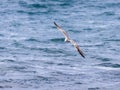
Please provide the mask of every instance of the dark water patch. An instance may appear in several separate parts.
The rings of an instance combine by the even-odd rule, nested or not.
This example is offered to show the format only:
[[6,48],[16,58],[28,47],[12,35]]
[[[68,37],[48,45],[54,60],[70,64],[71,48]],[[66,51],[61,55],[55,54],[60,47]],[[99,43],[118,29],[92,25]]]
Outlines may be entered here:
[[33,15],[37,15],[35,16],[43,14],[48,14],[50,12],[47,10],[26,10],[28,11],[21,10],[16,11],[21,14]]
[[44,62],[47,64],[52,65],[56,64],[53,62]]
[[104,12],[99,15],[100,16],[104,15],[107,16],[111,16],[115,15],[115,13],[111,11],[107,11],[109,12]]
[[104,9],[107,8],[103,5],[98,5],[94,7],[97,9],[101,9],[99,10]]
[[50,41],[58,43],[59,41],[59,43],[64,42],[65,38],[53,38],[55,39],[50,39]]
[[82,31],[74,30],[68,30],[71,32],[76,33],[80,33]]
[[63,63],[59,63],[56,65],[61,66],[69,66],[71,64]]
[[0,12],[0,16],[3,16],[9,14],[7,15],[11,15],[16,12],[15,11],[15,10],[6,9],[6,10]]
[[120,39],[108,39],[105,41],[111,41],[120,42]]
[[96,88],[88,88],[88,90],[100,90],[100,88],[98,87],[94,87]]
[[27,5],[27,2],[23,1],[19,1],[18,4],[23,7],[27,7],[28,3]]
[[[0,83],[6,83],[7,85],[7,83],[11,84],[15,85],[14,84],[20,87],[24,88],[33,87],[37,87],[35,86],[40,87],[42,86],[40,85],[44,85],[45,83],[45,85],[50,84],[52,84],[56,82],[57,81],[59,80],[57,79],[52,77],[38,76],[34,76],[33,78],[27,79],[26,78],[22,79],[12,79],[4,80],[0,80]],[[7,82],[8,80],[9,82]],[[9,81],[9,80],[10,80],[11,81]]]
[[120,68],[120,64],[116,64],[108,63],[100,63],[102,64],[98,64],[98,66],[102,66],[115,68]]
[[56,82],[57,80],[58,82],[58,79],[51,77],[37,76],[32,77],[34,78],[28,79],[12,79],[12,81],[8,83],[11,84],[9,83],[19,85],[19,87],[25,88],[32,87],[37,87],[35,86],[40,87],[42,86],[40,85],[42,85],[46,84],[44,85],[51,84],[52,84]]
[[51,81],[49,80],[50,78],[42,76],[37,76],[36,78],[41,81]]
[[70,76],[73,77],[71,76],[75,77],[73,76],[79,77],[79,76],[83,77],[87,77],[83,75],[85,74],[73,74],[60,71],[55,71],[57,72],[52,72],[51,74],[56,76],[60,76],[58,75],[63,76]]
[[24,14],[28,14],[28,12],[23,10],[17,10],[17,13]]
[[111,8],[120,8],[120,3],[119,2],[115,2],[113,3],[106,3],[105,6]]
[[64,2],[58,5],[65,7],[63,6],[67,7],[65,6],[70,6],[71,4],[67,2]]
[[30,39],[26,39],[25,41],[32,42],[41,42],[37,39],[33,38],[28,38]]
[[0,88],[4,89],[5,88],[12,88],[12,86],[5,85],[3,86],[0,85]]
[[32,50],[38,50],[48,53],[55,53],[53,54],[60,53],[64,53],[66,51],[59,49],[59,50],[55,48],[29,48]]
[[26,69],[22,70],[19,72],[24,73],[36,74],[38,72],[31,70],[24,70]]
[[22,42],[14,41],[11,45],[15,47],[16,48],[20,48],[29,49],[29,47],[26,47]]
[[67,76],[70,75],[63,72],[58,71],[50,73],[54,76],[65,75]]
[[94,30],[91,28],[85,28],[82,30],[89,31]]
[[5,50],[7,48],[5,47],[0,47],[0,50]]
[[106,9],[106,6],[105,6],[101,4],[102,5],[88,5],[88,8],[92,8],[90,7],[100,10]]
[[[29,52],[24,52],[20,50],[22,49],[11,50],[13,49],[9,50],[12,55],[14,56],[18,55],[22,55],[25,56],[30,55]],[[25,47],[24,49],[29,49]]]
[[117,20],[120,20],[120,17],[117,17]]
[[49,82],[49,85],[52,81],[56,81],[59,80],[53,77],[46,77],[42,76],[38,76],[35,78],[41,81],[47,81],[48,84]]
[[63,62],[59,63],[51,61],[48,62],[45,62],[45,64],[52,65],[65,66],[69,66],[71,64],[65,63],[61,63]]
[[[30,15],[40,15],[41,13],[41,11],[30,11],[18,10],[17,13]],[[42,13],[43,13],[47,11],[43,11]]]
[[19,47],[24,46],[22,44],[16,41],[13,42],[15,43],[11,44],[15,46],[15,47]]
[[0,79],[0,83],[5,83],[5,82],[9,83],[13,81],[13,79]]
[[[7,84],[11,84],[18,85],[20,87],[30,87],[30,85],[26,83],[26,82],[25,78],[24,80],[18,79],[2,79],[1,81],[0,79],[0,83],[2,83],[3,85],[3,83]],[[15,86],[9,86],[13,88]],[[4,85],[3,87],[5,88]]]
[[2,34],[0,34],[0,37],[4,37],[4,35]]
[[1,61],[3,62],[12,63],[16,61],[12,59],[5,59]]
[[97,57],[96,59],[103,61],[111,61],[113,59],[109,58]]
[[15,66],[8,67],[8,69],[16,71],[24,71],[26,68],[27,70],[27,68],[23,66],[19,66],[15,65]]
[[0,88],[4,88],[4,86],[0,86]]
[[75,84],[76,84],[80,85],[84,83],[79,82],[75,82]]
[[26,8],[37,8],[35,9],[43,8],[47,8],[47,5],[46,4],[42,4],[41,2],[41,4],[37,3],[29,4],[27,2],[23,1],[19,1],[19,5]]
[[48,7],[44,4],[40,4],[36,3],[37,4],[29,4],[28,7],[31,8],[46,8]]

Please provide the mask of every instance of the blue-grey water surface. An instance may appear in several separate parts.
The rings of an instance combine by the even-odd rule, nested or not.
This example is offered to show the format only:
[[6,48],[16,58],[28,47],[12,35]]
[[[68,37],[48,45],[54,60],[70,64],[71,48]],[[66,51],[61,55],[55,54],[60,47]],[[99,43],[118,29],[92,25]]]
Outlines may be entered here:
[[[120,90],[120,0],[1,0],[0,3],[0,89],[5,90]],[[72,45],[64,42],[64,36],[57,29],[53,23],[54,21],[64,28],[71,38],[76,41],[85,54],[86,58],[82,58]]]

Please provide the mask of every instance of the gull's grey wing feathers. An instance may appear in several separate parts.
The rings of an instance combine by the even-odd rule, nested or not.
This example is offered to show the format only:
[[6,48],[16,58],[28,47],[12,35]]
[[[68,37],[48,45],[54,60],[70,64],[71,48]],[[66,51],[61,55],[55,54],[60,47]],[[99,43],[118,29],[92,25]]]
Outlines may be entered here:
[[59,30],[62,32],[65,37],[66,40],[69,40],[69,36],[67,34],[59,25],[54,22],[55,25],[58,29]]
[[80,49],[78,45],[75,41],[71,40],[70,39],[71,44],[75,45],[74,46],[82,57],[85,58],[85,55],[84,54]]

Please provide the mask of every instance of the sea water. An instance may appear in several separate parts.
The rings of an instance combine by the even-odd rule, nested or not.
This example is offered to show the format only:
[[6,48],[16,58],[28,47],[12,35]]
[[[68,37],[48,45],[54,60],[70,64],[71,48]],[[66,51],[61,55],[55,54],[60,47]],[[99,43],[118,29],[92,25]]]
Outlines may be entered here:
[[[0,3],[0,89],[9,90],[120,90],[120,0],[1,0]],[[70,38],[77,42],[81,49],[84,53],[86,58],[82,58],[72,45],[69,43],[64,42],[64,37],[60,31],[56,28],[53,22],[55,22],[59,25],[66,31]]]

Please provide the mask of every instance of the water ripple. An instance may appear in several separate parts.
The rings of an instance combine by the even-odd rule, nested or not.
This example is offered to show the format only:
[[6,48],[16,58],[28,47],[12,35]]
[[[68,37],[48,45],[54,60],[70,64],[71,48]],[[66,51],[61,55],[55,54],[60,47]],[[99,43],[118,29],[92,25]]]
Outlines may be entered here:
[[107,3],[105,6],[110,8],[114,8],[112,7],[116,8],[114,7],[120,8],[120,3],[118,2],[114,3]]
[[119,42],[120,40],[120,39],[107,39],[109,40],[105,40],[108,41]]
[[50,41],[58,43],[59,41],[59,43],[64,42],[64,38],[53,38],[55,39],[50,39]]
[[28,38],[30,39],[26,39],[25,41],[32,42],[42,42],[37,39],[33,38]]
[[108,67],[116,68],[120,68],[120,64],[116,64],[108,63],[103,63],[98,65]]

